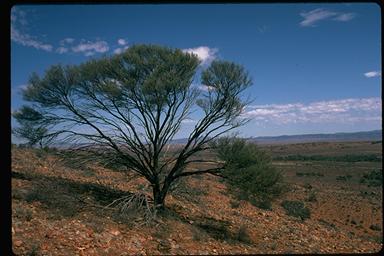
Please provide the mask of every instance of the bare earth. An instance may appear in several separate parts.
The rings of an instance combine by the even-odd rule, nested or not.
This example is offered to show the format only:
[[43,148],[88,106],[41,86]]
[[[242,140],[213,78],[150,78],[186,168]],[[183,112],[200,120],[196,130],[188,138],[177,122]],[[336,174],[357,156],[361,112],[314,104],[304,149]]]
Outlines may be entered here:
[[[224,184],[216,177],[210,176],[192,177],[182,186],[167,198],[168,211],[164,216],[160,216],[150,225],[146,225],[140,216],[122,216],[113,210],[102,208],[115,199],[122,196],[126,193],[145,188],[146,184],[142,179],[95,166],[83,170],[73,169],[58,162],[56,158],[51,156],[38,156],[31,150],[12,148],[12,235],[13,251],[19,255],[93,255],[172,254],[248,254],[271,253],[344,253],[377,252],[382,249],[383,226],[382,219],[382,186],[369,186],[361,181],[362,176],[373,170],[382,168],[382,162],[279,161],[275,161],[274,165],[281,170],[289,187],[289,191],[272,203],[272,210],[262,210],[245,201],[238,201],[228,193]],[[360,142],[341,143],[312,143],[285,145],[262,146],[274,156],[281,156],[293,154],[316,155],[376,154],[381,156],[382,143]],[[300,200],[311,210],[311,218],[303,221],[287,214],[280,204],[284,200]],[[300,173],[316,173],[320,175],[300,175]]]

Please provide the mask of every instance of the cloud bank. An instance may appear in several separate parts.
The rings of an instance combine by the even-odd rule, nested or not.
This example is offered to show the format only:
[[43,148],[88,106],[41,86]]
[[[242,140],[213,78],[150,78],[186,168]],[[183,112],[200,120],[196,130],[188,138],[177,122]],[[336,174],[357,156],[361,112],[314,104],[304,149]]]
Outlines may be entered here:
[[26,18],[26,12],[23,11],[18,8],[14,7],[12,8],[11,17],[11,40],[21,45],[29,47],[32,47],[39,50],[43,50],[49,52],[53,51],[53,47],[51,44],[45,43],[39,40],[35,37],[27,33],[23,32],[22,33],[23,27],[25,27],[28,23],[28,22]]
[[246,107],[242,115],[244,117],[253,119],[258,122],[268,122],[283,125],[293,123],[349,123],[375,121],[381,121],[381,110],[382,104],[380,98],[369,98],[355,99],[346,99],[314,102],[307,104],[299,103],[283,104],[254,105]]

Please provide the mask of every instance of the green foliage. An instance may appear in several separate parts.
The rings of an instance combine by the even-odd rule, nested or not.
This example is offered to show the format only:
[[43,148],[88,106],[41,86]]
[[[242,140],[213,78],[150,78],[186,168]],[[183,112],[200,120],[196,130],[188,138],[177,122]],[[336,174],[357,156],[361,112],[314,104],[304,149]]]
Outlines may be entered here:
[[251,200],[251,203],[257,207],[264,210],[272,210],[272,205],[271,200],[267,199],[263,199],[261,200]]
[[13,133],[18,137],[27,140],[27,146],[32,147],[38,143],[42,149],[43,144],[49,143],[50,139],[48,135],[48,129],[44,126],[43,119],[43,115],[39,112],[28,106],[23,106],[20,110],[13,113],[13,116],[19,124],[19,127],[13,129]]
[[375,187],[382,186],[383,180],[383,178],[382,169],[376,169],[378,170],[373,170],[370,172],[366,174],[364,174],[359,183],[366,184],[370,187]]
[[219,159],[225,162],[225,167],[222,173],[231,190],[243,199],[247,199],[254,203],[257,206],[266,206],[266,208],[270,208],[266,202],[280,195],[282,191],[281,180],[282,182],[282,174],[272,166],[271,159],[265,152],[260,150],[256,144],[248,143],[243,139],[225,137],[217,140],[211,145],[215,148],[218,155]]
[[299,201],[288,201],[286,200],[282,202],[282,206],[286,211],[287,215],[300,218],[300,219],[304,220],[308,218],[310,218],[310,210],[306,207],[305,206],[303,202]]
[[[244,106],[244,104],[238,94],[244,90],[252,84],[252,82],[248,74],[241,65],[238,65],[232,62],[215,60],[211,64],[209,68],[203,71],[201,77],[202,83],[210,88],[204,98],[200,98],[197,104],[208,114],[212,109],[216,109],[229,118],[237,116],[240,114]],[[231,97],[227,96],[231,95]]]

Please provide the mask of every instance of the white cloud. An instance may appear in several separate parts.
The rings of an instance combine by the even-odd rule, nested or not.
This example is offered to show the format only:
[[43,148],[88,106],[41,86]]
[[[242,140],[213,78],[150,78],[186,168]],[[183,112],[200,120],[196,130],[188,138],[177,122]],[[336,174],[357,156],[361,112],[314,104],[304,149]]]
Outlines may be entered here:
[[64,39],[60,41],[60,45],[63,46],[66,44],[71,44],[76,40],[73,38],[64,38]]
[[115,54],[119,54],[125,51],[125,50],[129,48],[129,46],[124,46],[126,47],[117,48],[113,51],[114,53]]
[[52,44],[44,43],[34,38],[30,35],[25,33],[21,33],[15,26],[14,24],[11,24],[11,40],[15,42],[24,46],[32,47],[38,49],[50,52],[51,52],[53,48]]
[[118,39],[118,41],[117,41],[119,45],[122,45],[123,46],[127,44],[127,41],[124,39]]
[[299,123],[322,123],[326,122],[337,123],[351,123],[360,121],[381,120],[381,107],[382,103],[380,98],[369,98],[355,99],[346,99],[314,102],[307,104],[300,103],[286,104],[255,105],[246,107],[246,108],[242,116],[248,118],[252,118],[259,122],[270,122],[278,124]]
[[198,55],[197,56],[201,62],[202,65],[207,64],[216,58],[216,54],[218,50],[219,49],[214,48],[210,48],[206,46],[200,46],[200,47],[184,49],[181,51],[188,53],[192,53],[196,55]]
[[344,13],[342,14],[341,14],[335,17],[334,20],[341,21],[345,22],[350,20],[354,18],[355,17],[357,16],[353,13]]
[[340,13],[327,10],[320,8],[311,11],[305,12],[300,13],[300,14],[304,19],[304,20],[300,22],[300,25],[304,27],[314,27],[319,21],[326,20],[332,18],[332,20],[337,21],[341,21],[345,22],[350,20],[357,16],[353,13]]
[[[43,50],[49,52],[55,52],[59,54],[70,53],[81,53],[87,56],[91,56],[97,53],[103,53],[109,50],[108,42],[99,40],[93,41],[87,41],[83,39],[76,45],[74,45],[75,39],[68,37],[61,40],[58,43],[59,46],[54,50],[54,46],[52,44],[43,42],[37,38],[25,32],[28,31],[28,22],[26,18],[26,12],[22,11],[19,7],[13,7],[11,14],[11,40],[14,42],[24,46],[31,47],[39,50]],[[120,39],[124,41],[119,41],[119,43],[126,43],[126,40]]]
[[35,49],[51,52],[53,48],[54,47],[50,44],[42,42],[29,34],[22,31],[26,30],[26,26],[28,22],[26,18],[26,12],[22,11],[19,7],[14,7],[12,8],[11,17],[11,40],[14,42],[24,46],[36,48]]
[[68,48],[64,47],[60,47],[56,49],[56,53],[57,52],[60,54],[67,53],[68,52]]
[[368,77],[366,78],[381,77],[381,72],[379,71],[372,71],[364,73],[364,76]]
[[197,123],[197,120],[191,119],[192,118],[188,118],[183,120],[182,119],[181,123],[188,124],[192,124]]
[[99,40],[94,42],[90,41],[81,40],[81,42],[77,45],[72,47],[71,50],[76,53],[82,53],[86,56],[90,56],[95,54],[98,53],[103,53],[108,51],[109,49],[108,43],[105,41],[101,41]]
[[206,92],[215,90],[215,88],[211,86],[203,85],[198,85],[197,88],[202,91],[205,91]]

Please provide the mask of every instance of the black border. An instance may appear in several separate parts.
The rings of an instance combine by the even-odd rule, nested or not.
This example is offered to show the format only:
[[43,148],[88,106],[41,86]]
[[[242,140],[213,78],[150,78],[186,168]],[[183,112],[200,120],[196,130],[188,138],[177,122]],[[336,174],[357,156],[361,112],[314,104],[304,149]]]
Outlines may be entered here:
[[[12,219],[11,200],[11,108],[11,50],[10,27],[10,18],[11,8],[15,5],[41,4],[45,5],[72,4],[70,5],[79,4],[103,4],[107,5],[120,4],[243,4],[247,3],[260,4],[290,4],[321,3],[328,4],[333,3],[337,4],[344,3],[376,3],[382,9],[383,2],[379,0],[361,1],[363,0],[335,1],[330,0],[326,1],[317,0],[307,1],[259,1],[255,0],[247,1],[242,0],[238,1],[218,1],[212,0],[206,1],[202,1],[158,0],[160,1],[148,0],[123,0],[117,1],[95,0],[91,1],[87,0],[68,0],[64,1],[48,0],[11,0],[6,3],[2,2],[0,15],[3,19],[1,25],[5,34],[2,41],[3,43],[1,49],[3,52],[1,60],[3,63],[2,67],[3,75],[1,76],[3,80],[3,84],[0,95],[0,100],[2,116],[1,134],[2,138],[1,141],[2,150],[0,159],[1,167],[0,173],[2,205],[1,208],[1,223],[0,227],[2,236],[0,247],[1,248],[0,255],[15,255],[12,251],[11,223]],[[373,255],[381,255],[384,247],[381,250]],[[331,255],[345,255],[345,253],[337,253]],[[348,254],[349,255],[362,255],[358,253]],[[381,25],[383,20],[383,15],[381,15]],[[383,31],[381,26],[381,36]],[[300,254],[290,254],[293,255],[302,255]],[[383,98],[383,89],[381,97]],[[381,45],[381,53],[382,51],[382,43]]]

